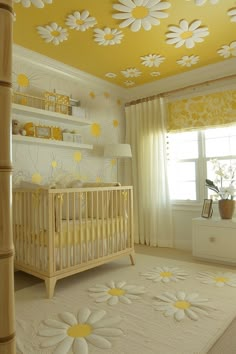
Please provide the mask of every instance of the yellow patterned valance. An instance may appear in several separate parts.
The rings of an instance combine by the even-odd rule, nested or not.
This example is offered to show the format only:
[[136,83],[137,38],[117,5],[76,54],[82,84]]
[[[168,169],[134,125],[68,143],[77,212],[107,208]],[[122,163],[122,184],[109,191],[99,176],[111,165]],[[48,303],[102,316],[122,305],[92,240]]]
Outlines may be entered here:
[[230,91],[219,92],[201,96],[193,97],[169,103],[168,106],[168,131],[197,129],[212,126],[226,125],[236,123],[236,90],[228,90]]

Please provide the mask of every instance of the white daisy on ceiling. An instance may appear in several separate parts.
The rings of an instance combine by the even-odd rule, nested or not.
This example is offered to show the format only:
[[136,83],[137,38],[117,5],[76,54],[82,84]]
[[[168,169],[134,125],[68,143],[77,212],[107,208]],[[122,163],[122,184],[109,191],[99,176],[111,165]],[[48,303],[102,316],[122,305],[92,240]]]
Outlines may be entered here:
[[167,283],[171,281],[177,282],[177,281],[186,279],[187,273],[180,269],[175,267],[168,267],[165,266],[161,267],[155,267],[151,270],[145,273],[140,274],[144,276],[149,280],[151,280],[154,282],[160,282]]
[[168,17],[168,14],[162,11],[167,9],[172,5],[168,1],[154,0],[119,0],[119,4],[114,4],[113,7],[116,10],[120,12],[111,16],[119,20],[124,20],[118,25],[122,28],[130,26],[131,31],[135,32],[139,31],[142,27],[146,30],[150,30],[153,26],[160,24],[160,19]]
[[67,29],[65,29],[58,25],[58,24],[54,22],[50,24],[52,25],[41,26],[37,26],[37,30],[40,36],[44,39],[46,43],[50,43],[51,41],[54,45],[58,45],[62,42],[68,39],[68,34]]
[[128,78],[129,77],[137,77],[141,75],[141,73],[138,69],[134,68],[129,68],[120,72],[124,75],[124,76]]
[[111,317],[105,318],[106,314],[105,310],[100,310],[92,311],[88,308],[83,308],[78,311],[77,316],[69,312],[65,312],[58,315],[60,320],[49,319],[44,321],[45,327],[39,328],[39,335],[47,338],[41,344],[42,348],[48,348],[56,345],[55,353],[68,353],[72,350],[74,354],[88,354],[90,344],[100,349],[108,349],[112,347],[110,340],[110,338],[118,336],[122,334],[122,330],[112,327],[121,321],[119,317]]
[[151,76],[156,77],[161,75],[161,73],[157,71],[154,71],[150,73]]
[[229,10],[227,13],[230,18],[231,23],[232,22],[236,22],[236,8]]
[[97,22],[95,18],[94,17],[90,17],[89,11],[85,10],[81,12],[77,11],[76,11],[71,14],[67,16],[65,23],[67,26],[78,31],[82,31],[83,32],[97,24]]
[[143,287],[132,285],[127,284],[125,281],[116,282],[111,280],[108,284],[104,285],[97,285],[94,287],[89,289],[89,293],[90,292],[94,293],[89,295],[93,297],[96,299],[96,302],[106,302],[110,305],[115,305],[121,302],[125,304],[131,304],[133,299],[134,300],[139,299],[139,295],[144,294],[145,292],[145,288]]
[[142,56],[141,58],[142,64],[147,67],[157,67],[166,59],[163,56],[155,54],[148,54],[150,55]]
[[216,273],[208,272],[200,272],[198,276],[197,277],[198,280],[205,284],[212,284],[217,286],[218,287],[222,287],[225,285],[231,286],[232,287],[236,287],[236,275],[235,273],[227,272],[220,272]]
[[187,317],[192,320],[198,320],[200,315],[204,315],[208,316],[209,314],[207,310],[211,308],[205,304],[209,299],[199,298],[199,294],[195,293],[188,294],[182,291],[175,292],[175,294],[167,292],[159,296],[155,296],[159,301],[155,303],[154,307],[158,311],[162,311],[166,317],[171,316],[175,318],[175,320],[180,321]]
[[166,35],[167,39],[166,38],[166,43],[169,44],[174,44],[176,48],[178,48],[185,44],[186,48],[193,48],[195,45],[195,43],[199,43],[204,41],[203,37],[209,36],[209,32],[207,27],[201,27],[201,21],[199,20],[194,20],[193,22],[189,23],[189,22],[185,20],[181,20],[179,26],[169,26],[170,33],[169,31]]
[[194,0],[194,1],[197,6],[201,6],[208,2],[208,1],[213,5],[217,4],[219,1],[220,0]]
[[223,45],[217,52],[219,55],[225,58],[229,58],[231,56],[236,56],[236,41],[233,42],[229,45]]
[[114,78],[118,76],[114,73],[110,72],[108,73],[107,74],[106,72],[105,77],[110,78]]
[[123,83],[127,86],[132,86],[136,83],[130,80],[127,80]]
[[32,3],[35,7],[39,8],[43,8],[44,6],[44,4],[50,4],[54,1],[50,0],[14,0],[15,3],[20,3],[25,7],[27,8],[31,6]]
[[183,56],[180,60],[177,60],[177,64],[181,65],[182,66],[191,67],[191,66],[196,64],[199,60],[199,56],[194,55],[188,56],[187,55]]
[[99,29],[94,29],[94,41],[98,43],[100,45],[105,45],[103,46],[109,45],[113,45],[120,44],[123,37],[124,36],[122,32],[116,29],[112,29],[107,27],[103,29],[105,30]]

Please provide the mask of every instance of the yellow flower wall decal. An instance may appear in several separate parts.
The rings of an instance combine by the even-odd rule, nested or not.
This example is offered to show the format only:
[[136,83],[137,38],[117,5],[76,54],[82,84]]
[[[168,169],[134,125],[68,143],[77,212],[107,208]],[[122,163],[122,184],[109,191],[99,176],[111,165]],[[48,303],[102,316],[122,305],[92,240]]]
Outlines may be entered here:
[[92,90],[89,94],[90,98],[94,99],[95,98],[95,94]]
[[114,121],[113,119],[113,125],[116,129],[119,125],[119,121],[115,119]]
[[78,163],[82,160],[82,156],[81,152],[77,151],[76,151],[73,156],[74,161],[78,162]]
[[33,183],[37,184],[41,184],[43,177],[38,173],[34,173],[36,174],[33,174],[31,178],[32,182]]
[[24,88],[29,87],[30,83],[30,81],[26,74],[22,73],[19,73],[17,76],[16,81],[19,87],[23,87]]
[[51,162],[51,166],[54,168],[58,167],[56,166],[58,165],[56,160],[54,160]]
[[99,137],[101,134],[101,128],[100,124],[96,123],[93,123],[91,126],[91,135],[95,137]]

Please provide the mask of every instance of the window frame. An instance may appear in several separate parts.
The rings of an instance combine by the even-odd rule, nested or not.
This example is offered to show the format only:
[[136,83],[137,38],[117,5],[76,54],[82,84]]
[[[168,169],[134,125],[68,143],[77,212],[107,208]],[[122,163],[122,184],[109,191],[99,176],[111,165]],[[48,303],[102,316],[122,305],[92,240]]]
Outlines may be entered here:
[[[207,162],[215,158],[219,160],[236,159],[236,155],[215,156],[207,157],[206,154],[206,142],[205,131],[209,129],[222,128],[222,127],[214,127],[210,128],[210,127],[197,130],[198,155],[198,158],[182,159],[177,159],[176,162],[184,162],[195,161],[196,185],[196,200],[188,200],[172,199],[170,200],[172,205],[180,206],[180,207],[185,205],[188,206],[192,205],[198,207],[202,205],[202,200],[209,198],[208,194],[208,190],[205,184],[205,180],[207,177]],[[167,134],[174,134],[174,132],[171,132]],[[180,131],[175,133],[181,133]],[[236,127],[236,123],[234,126]]]

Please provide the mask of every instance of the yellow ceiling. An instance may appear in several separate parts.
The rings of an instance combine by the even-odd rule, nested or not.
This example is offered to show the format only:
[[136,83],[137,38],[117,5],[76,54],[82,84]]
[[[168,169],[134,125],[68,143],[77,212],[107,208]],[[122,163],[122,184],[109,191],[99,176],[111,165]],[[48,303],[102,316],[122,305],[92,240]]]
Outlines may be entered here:
[[[65,0],[14,0],[14,9],[16,16],[14,24],[14,43],[69,65],[85,72],[123,87],[133,87],[225,60],[236,57],[236,0]],[[168,39],[175,43],[167,43]]]

